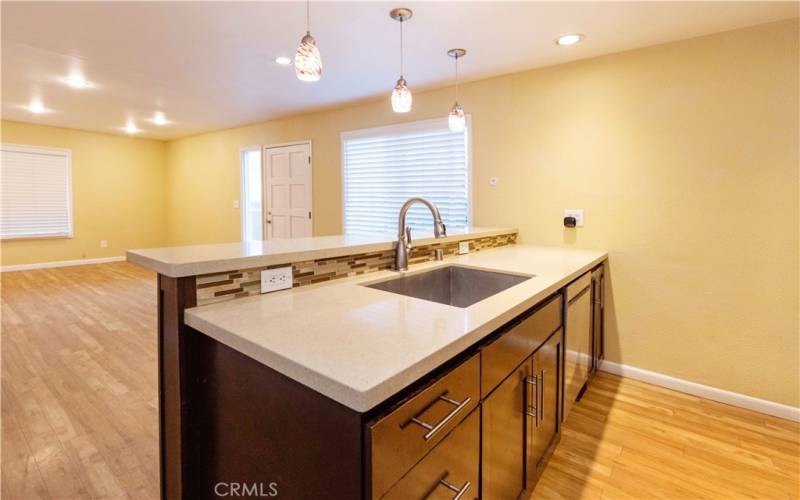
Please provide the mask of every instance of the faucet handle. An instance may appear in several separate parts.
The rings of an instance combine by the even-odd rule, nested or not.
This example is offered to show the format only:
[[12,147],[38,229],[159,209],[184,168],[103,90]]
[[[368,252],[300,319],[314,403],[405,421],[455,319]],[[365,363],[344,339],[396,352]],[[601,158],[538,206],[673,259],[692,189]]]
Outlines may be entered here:
[[434,234],[436,238],[445,237],[447,236],[446,226],[445,225],[441,218],[438,217],[434,219]]
[[411,228],[412,227],[406,227],[405,231],[406,239],[405,237],[406,243],[406,248],[410,250],[412,245]]

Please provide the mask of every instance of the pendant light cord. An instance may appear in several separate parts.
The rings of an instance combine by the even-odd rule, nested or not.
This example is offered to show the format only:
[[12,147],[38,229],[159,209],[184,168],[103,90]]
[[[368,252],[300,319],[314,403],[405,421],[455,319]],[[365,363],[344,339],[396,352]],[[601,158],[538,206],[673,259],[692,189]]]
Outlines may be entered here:
[[307,19],[307,34],[310,34],[310,0],[307,0],[307,13],[306,11],[307,17],[306,15]]
[[403,17],[401,14],[400,19],[400,75],[402,79],[403,77],[404,70],[403,53]]
[[455,89],[455,97],[456,103],[458,102],[459,88],[459,81],[458,64],[458,60],[459,58],[457,54],[455,57],[455,74],[456,78]]

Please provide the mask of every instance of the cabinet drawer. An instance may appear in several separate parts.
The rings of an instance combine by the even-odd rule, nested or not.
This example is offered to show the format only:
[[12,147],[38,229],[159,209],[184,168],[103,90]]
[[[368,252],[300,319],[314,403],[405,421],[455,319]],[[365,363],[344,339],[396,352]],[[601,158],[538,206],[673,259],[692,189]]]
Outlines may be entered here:
[[561,325],[562,309],[561,295],[556,295],[539,308],[531,315],[489,344],[481,349],[481,396],[485,397],[512,371],[548,338]]
[[379,498],[404,474],[428,452],[478,405],[480,398],[480,355],[476,354],[423,390],[413,396],[398,407],[369,426],[372,498]]
[[388,491],[384,498],[391,500],[401,500],[432,499],[451,500],[458,498],[464,500],[478,498],[480,432],[479,419],[480,411],[474,411],[439,444]]

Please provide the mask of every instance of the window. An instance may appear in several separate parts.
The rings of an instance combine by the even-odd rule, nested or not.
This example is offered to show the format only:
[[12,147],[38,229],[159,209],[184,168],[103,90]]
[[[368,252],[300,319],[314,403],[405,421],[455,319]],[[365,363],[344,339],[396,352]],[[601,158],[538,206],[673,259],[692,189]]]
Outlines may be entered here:
[[[463,132],[450,132],[447,118],[399,125],[342,133],[344,229],[346,234],[364,234],[396,232],[399,210],[407,199],[414,196],[426,197],[436,204],[448,229],[453,230],[464,229],[470,222],[470,197],[469,120]],[[432,229],[432,217],[426,207],[414,206],[408,213],[407,224],[414,229],[430,233]]]
[[3,144],[0,159],[0,236],[4,239],[25,238],[72,237],[71,168],[71,151],[61,149]]
[[262,189],[261,147],[243,149],[241,154],[242,184],[242,237],[243,241],[263,240]]

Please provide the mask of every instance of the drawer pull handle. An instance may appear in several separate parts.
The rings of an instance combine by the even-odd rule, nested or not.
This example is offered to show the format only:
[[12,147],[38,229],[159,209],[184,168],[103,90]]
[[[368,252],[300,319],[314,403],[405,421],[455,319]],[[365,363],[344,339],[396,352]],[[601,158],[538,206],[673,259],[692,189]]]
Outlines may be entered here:
[[410,422],[413,422],[429,431],[423,436],[426,441],[431,439],[436,434],[462,410],[471,402],[471,397],[467,397],[464,401],[460,402],[456,401],[445,396],[446,393],[439,396],[438,399],[446,402],[455,406],[453,410],[444,417],[441,421],[434,425],[432,425],[416,417],[411,418]]
[[450,483],[444,479],[440,479],[439,483],[452,491],[456,492],[456,494],[452,500],[459,500],[464,496],[471,486],[470,481],[466,481],[464,485],[460,488]]
[[546,387],[545,380],[545,370],[541,370],[540,378],[541,382],[540,399],[539,407],[540,411],[540,421],[544,421],[544,396],[545,396],[544,392]]
[[[534,404],[532,405],[526,402],[525,414],[529,416],[534,418],[534,423],[538,428],[538,409],[537,411],[539,397],[538,396],[539,391],[538,388],[538,380],[536,376],[526,376],[525,379],[525,383],[534,387]],[[528,393],[526,389],[526,400],[528,400],[527,395]]]

